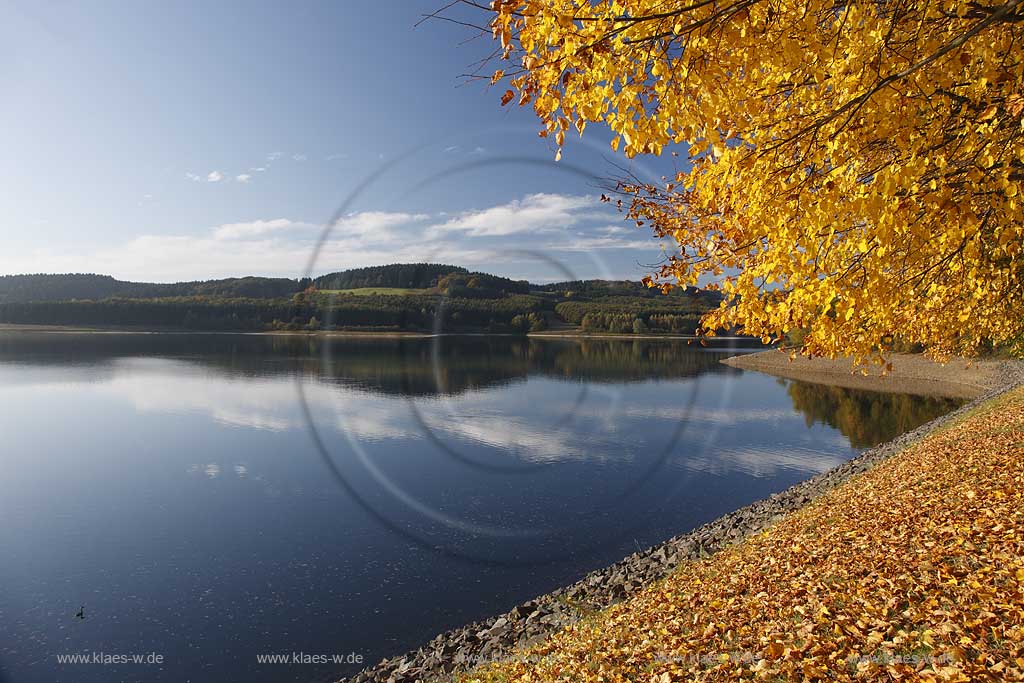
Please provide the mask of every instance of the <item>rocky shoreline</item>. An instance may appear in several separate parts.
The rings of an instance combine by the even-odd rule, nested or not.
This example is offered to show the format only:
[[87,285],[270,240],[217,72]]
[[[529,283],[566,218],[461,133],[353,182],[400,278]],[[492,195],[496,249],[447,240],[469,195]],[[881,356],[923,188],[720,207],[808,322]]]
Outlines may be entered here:
[[622,601],[643,587],[671,573],[680,563],[708,556],[770,526],[787,514],[801,508],[819,496],[892,456],[931,432],[955,420],[984,402],[1024,383],[1024,364],[1006,361],[999,365],[1000,375],[997,385],[963,406],[891,441],[871,449],[833,469],[772,496],[730,513],[694,530],[632,555],[606,568],[592,572],[576,583],[530,600],[503,614],[443,633],[418,649],[380,662],[338,683],[425,683],[449,679],[454,672],[470,670],[478,665],[511,657],[517,649],[537,642],[566,626],[592,613]]

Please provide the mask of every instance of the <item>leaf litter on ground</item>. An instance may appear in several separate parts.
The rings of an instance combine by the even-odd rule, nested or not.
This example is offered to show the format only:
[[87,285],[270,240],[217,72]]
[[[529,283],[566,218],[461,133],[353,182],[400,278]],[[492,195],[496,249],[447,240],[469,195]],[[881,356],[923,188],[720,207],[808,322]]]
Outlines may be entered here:
[[677,681],[795,680],[874,681],[1024,681],[1024,389],[1018,389],[992,401],[791,514],[771,528],[707,559],[690,562],[625,602],[575,624],[528,650],[460,677],[464,683],[530,682],[673,683]]

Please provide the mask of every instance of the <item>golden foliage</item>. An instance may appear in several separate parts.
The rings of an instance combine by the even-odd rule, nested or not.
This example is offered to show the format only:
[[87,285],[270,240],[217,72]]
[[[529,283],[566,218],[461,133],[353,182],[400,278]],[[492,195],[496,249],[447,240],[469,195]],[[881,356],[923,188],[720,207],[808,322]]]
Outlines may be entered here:
[[629,217],[678,242],[681,251],[660,270],[659,280],[693,284],[715,277],[732,302],[705,317],[708,330],[739,325],[755,336],[776,339],[792,329],[806,328],[805,353],[880,358],[891,335],[925,345],[934,355],[972,355],[985,343],[1018,343],[1024,331],[1022,269],[1024,150],[1024,9],[1017,0],[1002,3],[912,0],[866,3],[819,0],[495,0],[491,27],[506,60],[519,66],[496,72],[495,80],[510,79],[502,101],[531,105],[560,150],[568,131],[583,134],[588,122],[603,122],[617,134],[611,144],[628,156],[660,153],[674,144],[687,144],[690,156],[677,175],[658,185],[626,182],[619,188],[632,197]]
[[1024,681],[1024,390],[1018,390],[946,430],[933,435],[868,472],[849,481],[768,530],[706,560],[688,563],[664,580],[594,618],[576,625],[514,659],[470,673],[468,680],[476,683],[545,681],[627,683],[754,680],[915,681]]

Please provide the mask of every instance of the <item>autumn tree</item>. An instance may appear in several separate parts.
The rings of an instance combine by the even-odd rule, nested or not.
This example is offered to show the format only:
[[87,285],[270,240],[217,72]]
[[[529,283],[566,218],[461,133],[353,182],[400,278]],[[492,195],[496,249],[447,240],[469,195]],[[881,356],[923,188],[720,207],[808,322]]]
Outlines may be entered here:
[[616,134],[610,145],[630,157],[679,149],[679,173],[656,185],[627,179],[619,185],[629,217],[678,242],[679,249],[650,280],[652,286],[717,281],[727,300],[702,321],[709,331],[738,325],[750,334],[773,339],[800,328],[806,353],[880,358],[893,334],[938,354],[973,354],[987,344],[1019,344],[1024,325],[1021,245],[1024,228],[1021,181],[1024,176],[1024,54],[1021,1],[877,0],[870,2],[763,0],[498,0],[484,10],[502,62],[492,81],[509,83],[502,102],[531,105],[560,153],[565,136],[600,121]]

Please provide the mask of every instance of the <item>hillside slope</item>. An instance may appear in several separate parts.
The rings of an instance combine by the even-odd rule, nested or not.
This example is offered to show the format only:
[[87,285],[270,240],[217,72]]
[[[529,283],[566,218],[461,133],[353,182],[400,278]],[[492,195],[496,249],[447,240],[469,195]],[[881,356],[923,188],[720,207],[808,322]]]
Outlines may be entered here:
[[106,275],[85,274],[0,276],[0,323],[99,327],[176,328],[210,330],[281,330],[446,331],[483,331],[505,333],[540,332],[552,322],[587,332],[693,334],[703,313],[721,302],[718,293],[684,289],[665,295],[638,282],[589,280],[551,285],[539,285],[444,264],[415,263],[378,266],[341,271],[312,279],[250,277],[166,284],[121,281]]
[[33,274],[0,276],[0,303],[21,303],[51,301],[90,300],[94,301],[115,298],[147,299],[168,297],[199,296],[237,298],[279,298],[293,295],[300,287],[300,281],[286,278],[247,277],[175,283],[149,283],[122,281],[107,275],[89,274]]

